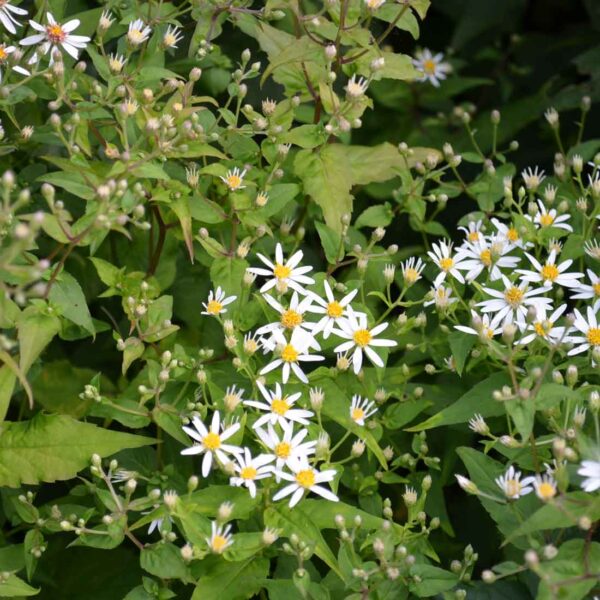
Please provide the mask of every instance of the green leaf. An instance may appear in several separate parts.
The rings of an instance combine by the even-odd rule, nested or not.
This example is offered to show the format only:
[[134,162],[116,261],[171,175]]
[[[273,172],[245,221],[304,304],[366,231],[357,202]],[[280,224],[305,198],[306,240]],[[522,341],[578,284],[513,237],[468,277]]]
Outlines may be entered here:
[[41,181],[46,182],[58,187],[62,188],[73,195],[86,200],[91,200],[95,198],[96,194],[95,190],[87,184],[82,175],[75,173],[67,173],[58,171],[56,172],[50,173],[38,178]]
[[103,457],[111,455],[126,448],[136,448],[156,442],[150,438],[107,430],[89,423],[83,423],[64,415],[47,415],[39,412],[31,421],[5,422],[0,440],[0,486],[17,487],[23,484],[34,485],[41,481],[50,482],[70,479],[90,464],[91,455],[97,454]]
[[331,264],[335,265],[343,256],[339,256],[340,252],[343,248],[341,245],[341,236],[335,231],[323,223],[316,221],[315,226],[319,235],[327,260]]
[[160,542],[143,548],[140,554],[140,564],[143,569],[149,573],[163,579],[176,579],[187,580],[189,577],[189,570],[182,557],[179,548],[172,543],[164,542]]
[[221,257],[215,259],[212,263],[210,269],[210,277],[213,283],[214,287],[221,286],[227,296],[235,295],[239,298],[242,292],[243,279],[245,272],[249,265],[247,261],[237,258]]
[[40,589],[32,587],[12,573],[7,579],[0,583],[0,597],[15,598],[15,597],[34,596],[40,592]]
[[23,373],[27,373],[33,363],[58,332],[60,328],[60,321],[58,317],[41,312],[37,306],[30,306],[22,313],[18,323],[18,337],[20,348],[20,367]]
[[67,272],[63,271],[53,285],[48,298],[59,307],[62,315],[77,325],[81,326],[92,335],[95,335],[95,330],[92,319],[82,288],[74,277]]
[[448,335],[448,339],[455,365],[456,371],[459,375],[461,375],[470,352],[478,337],[458,331],[453,331]]
[[415,564],[411,569],[411,575],[418,575],[421,579],[418,583],[414,582],[409,585],[410,591],[414,593],[419,597],[430,597],[452,589],[459,581],[458,576],[453,573],[431,565],[425,564]]
[[374,228],[379,227],[385,227],[390,224],[394,216],[390,204],[386,202],[385,204],[379,204],[369,207],[364,211],[361,214],[355,222],[355,227],[359,228],[366,227]]

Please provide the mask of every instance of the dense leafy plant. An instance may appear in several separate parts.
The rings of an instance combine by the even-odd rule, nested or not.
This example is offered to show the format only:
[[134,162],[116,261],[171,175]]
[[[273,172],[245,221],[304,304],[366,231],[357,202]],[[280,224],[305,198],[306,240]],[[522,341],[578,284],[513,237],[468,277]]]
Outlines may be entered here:
[[[0,3],[2,88],[0,247],[0,479],[1,490],[0,597],[165,599],[170,598],[586,598],[600,586],[600,545],[594,539],[600,513],[600,345],[597,219],[600,215],[600,140],[583,141],[598,80],[593,48],[574,58],[580,72],[543,85],[546,92],[522,96],[504,70],[519,40],[512,39],[505,56],[492,44],[472,61],[498,61],[498,87],[508,110],[477,110],[468,92],[489,88],[491,79],[464,75],[465,60],[416,47],[411,57],[398,49],[419,37],[429,0],[329,0],[323,3],[271,0],[266,2],[120,3],[92,9],[79,3]],[[521,154],[515,136],[544,110],[546,173]],[[459,51],[503,21],[491,7],[459,21],[452,42]]]

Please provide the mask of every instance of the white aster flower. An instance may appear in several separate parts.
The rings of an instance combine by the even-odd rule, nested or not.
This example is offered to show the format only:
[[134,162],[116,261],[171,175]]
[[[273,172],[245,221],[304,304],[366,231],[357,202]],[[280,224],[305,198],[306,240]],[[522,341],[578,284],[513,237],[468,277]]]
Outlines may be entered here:
[[282,333],[276,331],[270,340],[263,340],[264,351],[273,350],[273,341],[277,342],[277,347],[280,351],[277,357],[263,368],[259,373],[263,375],[281,366],[282,368],[282,380],[284,384],[288,382],[291,370],[297,377],[301,381],[307,384],[308,380],[299,363],[306,362],[316,362],[324,360],[324,357],[320,355],[311,355],[308,351],[312,348],[318,350],[320,348],[314,337],[301,328],[297,328],[293,330],[290,341],[286,340]]
[[409,286],[409,287],[416,283],[421,277],[422,272],[425,268],[425,264],[421,258],[410,257],[410,258],[400,264],[405,285]]
[[275,250],[275,261],[274,263],[261,254],[257,253],[258,258],[270,269],[258,268],[250,268],[246,270],[253,274],[271,278],[259,289],[262,294],[276,286],[279,293],[284,293],[290,288],[306,296],[307,292],[303,286],[314,284],[314,280],[305,274],[312,270],[312,266],[298,266],[303,257],[303,252],[299,250],[292,255],[289,259],[285,260],[282,247],[280,243],[278,243]]
[[600,489],[600,461],[590,460],[583,460],[577,472],[579,476],[585,477],[581,484],[582,489],[587,492],[593,492]]
[[567,273],[566,270],[574,263],[570,259],[556,265],[557,253],[553,248],[543,266],[534,256],[526,252],[525,254],[536,271],[520,269],[515,270],[520,274],[522,280],[532,283],[541,283],[546,287],[551,287],[555,284],[566,287],[573,288],[579,285],[578,279],[584,276],[583,273]]
[[513,249],[501,236],[493,236],[488,240],[484,238],[478,242],[474,243],[467,242],[461,247],[461,251],[465,259],[460,264],[461,268],[466,271],[465,278],[467,282],[473,282],[485,269],[489,274],[490,281],[495,281],[501,278],[502,273],[501,268],[513,270],[520,261],[519,257],[505,255]]
[[111,27],[115,20],[112,14],[109,10],[104,10],[101,14],[98,24],[100,30],[106,31]]
[[340,300],[336,300],[329,284],[325,279],[324,284],[326,299],[320,297],[313,293],[312,296],[315,303],[310,306],[309,310],[314,313],[323,315],[323,317],[315,324],[313,334],[323,333],[323,338],[327,340],[337,324],[339,326],[340,320],[345,319],[346,309],[359,291],[357,289],[353,290],[347,294]]
[[16,30],[15,25],[20,27],[21,25],[14,17],[13,15],[17,15],[22,16],[27,15],[27,10],[14,6],[9,1],[5,0],[0,3],[0,21],[7,30],[12,34],[16,34]]
[[233,467],[237,475],[230,478],[230,485],[239,487],[243,486],[247,487],[252,498],[256,497],[256,481],[272,476],[272,469],[269,465],[275,458],[271,455],[261,454],[253,458],[248,448],[244,448],[244,454],[237,456],[233,464]]
[[223,400],[223,403],[227,411],[233,412],[238,405],[243,402],[244,389],[237,389],[237,386],[235,384],[227,387]]
[[129,23],[127,35],[127,40],[131,46],[136,47],[147,41],[152,31],[151,27],[145,24],[142,19],[137,19]]
[[600,246],[597,240],[589,240],[584,243],[584,250],[587,255],[591,258],[595,260],[600,261]]
[[241,447],[222,443],[234,435],[240,429],[240,424],[236,422],[228,426],[221,422],[219,411],[215,411],[212,418],[211,424],[209,430],[198,417],[193,417],[192,422],[194,428],[186,426],[181,427],[196,443],[192,446],[181,451],[182,455],[192,455],[205,453],[202,463],[202,473],[203,477],[207,477],[211,469],[214,457],[223,465],[229,462],[228,454],[239,455],[242,451]]
[[365,6],[366,6],[368,10],[374,11],[381,7],[385,2],[387,0],[364,0]]
[[575,345],[568,353],[569,356],[575,355],[600,346],[600,327],[597,320],[596,313],[592,307],[588,305],[587,310],[587,320],[577,308],[574,312],[575,318],[573,325],[574,329],[580,332],[582,335],[568,335],[567,341]]
[[458,298],[452,298],[452,289],[440,285],[432,288],[430,292],[432,296],[431,299],[423,303],[424,306],[428,306],[435,304],[436,308],[441,311],[445,311],[449,306],[457,302]]
[[464,253],[460,249],[453,257],[453,244],[450,242],[440,241],[439,244],[433,243],[432,248],[427,254],[440,270],[440,272],[434,281],[434,286],[439,286],[445,279],[448,273],[462,283],[464,283],[464,278],[459,269],[466,268],[460,263],[464,258]]
[[513,225],[507,225],[501,222],[497,218],[492,218],[491,221],[498,232],[499,236],[507,242],[511,248],[517,247],[523,249],[533,246],[532,242],[525,242],[522,238],[517,228]]
[[[41,55],[44,55],[50,52],[50,64],[53,64],[53,56],[54,50],[62,48],[72,57],[77,60],[79,56],[79,50],[85,48],[90,39],[90,37],[70,34],[80,25],[80,19],[73,19],[62,25],[58,23],[50,12],[46,12],[48,25],[42,25],[32,20],[29,21],[31,27],[40,33],[27,37],[20,41],[20,44],[26,46],[40,44]],[[35,52],[27,63],[32,64],[38,61],[38,52]]]
[[377,412],[377,409],[374,402],[367,399],[362,399],[360,395],[354,395],[352,399],[350,410],[350,418],[357,424],[361,426],[365,426],[365,420]]
[[477,303],[481,308],[481,312],[487,313],[491,312],[496,314],[493,321],[501,321],[503,325],[515,323],[522,331],[525,327],[528,308],[533,305],[537,310],[550,309],[551,299],[536,297],[548,290],[544,288],[528,289],[526,282],[522,282],[517,285],[511,282],[506,276],[502,274],[503,290],[497,290],[487,287],[483,288],[484,292],[493,298]]
[[231,533],[231,525],[220,525],[215,521],[211,521],[211,536],[205,539],[210,551],[216,554],[221,554],[229,547],[233,544],[233,539]]
[[495,481],[508,499],[515,500],[530,493],[534,489],[532,485],[535,481],[535,477],[529,476],[521,480],[522,473],[516,470],[511,464],[505,474],[496,478]]
[[427,47],[422,50],[417,51],[412,61],[414,66],[421,74],[417,80],[422,82],[429,81],[434,87],[440,87],[440,81],[446,79],[447,75],[451,70],[451,66],[447,63],[443,61],[444,57],[444,53],[438,53],[434,55]]
[[368,328],[367,317],[363,312],[359,314],[353,311],[351,307],[348,307],[348,312],[347,319],[340,322],[340,328],[335,330],[336,335],[347,340],[334,349],[335,353],[353,351],[352,360],[354,371],[357,375],[360,372],[363,361],[363,351],[373,364],[382,368],[384,364],[382,360],[373,348],[378,347],[392,347],[397,345],[396,341],[386,339],[376,338],[381,333],[388,327],[388,323],[382,323],[370,329]]
[[476,311],[471,310],[472,320],[472,326],[470,327],[459,325],[455,326],[455,329],[471,335],[476,335],[486,342],[502,332],[502,328],[500,325],[500,321],[497,316],[491,321],[488,314],[479,315]]
[[530,168],[524,169],[521,173],[526,188],[531,191],[535,192],[538,188],[545,178],[545,174],[544,170],[539,169],[536,165],[534,169]]
[[301,428],[294,435],[292,422],[279,421],[283,434],[279,435],[275,430],[272,424],[268,422],[266,431],[260,427],[254,427],[256,435],[265,446],[270,451],[275,462],[274,466],[276,470],[280,470],[292,461],[307,457],[315,453],[316,441],[303,442],[309,431],[305,428]]
[[476,221],[469,221],[467,227],[461,226],[457,228],[465,233],[465,237],[464,243],[473,244],[483,241],[485,237],[483,233],[483,220]]
[[336,471],[332,469],[323,471],[319,471],[310,465],[305,457],[300,459],[291,461],[289,466],[291,473],[281,470],[275,472],[280,478],[290,482],[273,496],[273,501],[277,501],[287,496],[292,495],[289,504],[291,509],[301,500],[305,493],[312,492],[328,500],[335,502],[339,500],[335,494],[325,487],[319,484],[333,481],[336,475]]
[[124,67],[127,62],[127,60],[123,55],[119,55],[115,53],[116,54],[110,54],[108,58],[108,62],[109,68],[112,73],[117,74],[121,73]]
[[[2,69],[4,65],[8,62],[11,54],[16,50],[16,46],[8,46],[4,43],[0,43],[0,83],[2,80]],[[17,65],[13,65],[11,69],[25,76],[31,74],[27,70]]]
[[570,215],[564,214],[559,216],[556,209],[547,210],[542,201],[538,199],[537,201],[539,209],[532,218],[529,214],[524,216],[530,221],[531,221],[539,228],[553,227],[562,229],[566,231],[572,232],[573,230],[571,226],[566,222],[570,219]]
[[577,293],[572,295],[572,299],[577,299],[594,300],[592,308],[595,313],[600,307],[600,276],[596,275],[592,270],[588,269],[586,271],[590,284],[589,285],[578,282],[576,286],[573,286],[572,291],[576,291]]
[[227,171],[225,176],[220,176],[220,178],[231,191],[236,191],[241,189],[245,189],[246,185],[243,185],[243,179],[246,174],[246,169],[240,170],[237,166],[231,170]]
[[263,297],[273,309],[280,314],[279,320],[260,327],[256,332],[257,335],[273,334],[277,332],[293,331],[297,328],[301,328],[305,330],[309,333],[315,328],[315,324],[305,320],[305,312],[311,312],[313,300],[313,295],[308,295],[301,299],[296,291],[294,291],[287,308],[269,294],[264,294]]
[[268,412],[256,421],[252,427],[256,429],[267,423],[274,425],[278,423],[282,426],[290,422],[296,422],[302,425],[310,425],[308,419],[315,414],[311,411],[294,407],[295,402],[301,397],[301,391],[290,395],[284,394],[281,384],[277,383],[274,390],[268,390],[261,382],[257,381],[257,386],[263,397],[266,402],[261,402],[253,400],[248,400],[244,401],[244,405],[253,407]]
[[534,322],[527,324],[524,336],[516,343],[521,344],[528,344],[538,337],[547,341],[554,346],[565,340],[565,327],[561,326],[555,326],[561,315],[565,312],[568,305],[564,304],[559,307],[548,317],[546,309],[540,309],[536,310],[536,317]]
[[180,30],[176,27],[169,26],[163,37],[162,42],[165,48],[172,48],[176,49],[178,42],[184,37]]
[[476,413],[468,422],[469,427],[472,431],[481,435],[485,435],[489,434],[490,430],[485,420],[481,414]]
[[533,485],[537,496],[545,502],[550,500],[557,494],[557,486],[556,482],[552,476],[545,473],[544,475],[535,477],[533,480]]
[[355,99],[359,98],[364,95],[367,90],[368,86],[368,81],[364,78],[359,78],[358,80],[355,73],[349,80],[345,88],[347,94],[350,98]]
[[205,309],[201,314],[215,316],[225,313],[227,310],[225,307],[235,301],[237,297],[233,296],[226,297],[225,292],[219,287],[217,287],[216,291],[210,290],[208,300],[206,303],[202,303]]

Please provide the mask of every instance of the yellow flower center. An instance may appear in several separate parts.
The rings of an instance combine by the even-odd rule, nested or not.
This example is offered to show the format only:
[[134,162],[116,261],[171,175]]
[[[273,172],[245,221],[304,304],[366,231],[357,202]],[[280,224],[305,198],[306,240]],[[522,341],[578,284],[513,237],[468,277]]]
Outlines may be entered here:
[[592,285],[593,291],[595,295],[600,296],[600,282]]
[[553,264],[547,264],[543,266],[541,271],[541,275],[545,281],[546,280],[554,281],[560,274],[558,268]]
[[291,344],[287,344],[284,348],[281,355],[282,360],[286,362],[296,362],[298,358],[299,353]]
[[534,323],[534,328],[536,332],[539,336],[543,337],[547,336],[553,327],[553,323],[547,320],[546,321]]
[[356,330],[353,335],[353,339],[357,346],[362,347],[367,346],[370,342],[372,338],[371,334],[368,330],[364,329]]
[[480,233],[477,231],[473,231],[469,233],[468,236],[469,241],[473,242],[477,242],[480,238]]
[[505,493],[507,497],[512,498],[516,496],[520,493],[522,487],[519,481],[512,479],[508,479],[505,484]]
[[257,474],[257,469],[251,466],[247,466],[243,468],[242,468],[240,472],[240,477],[245,480],[254,480]]
[[492,339],[494,336],[494,330],[490,328],[484,328],[484,332],[485,336],[489,339]]
[[514,228],[509,228],[507,232],[507,239],[513,243],[519,240],[519,236],[518,231]]
[[203,438],[202,442],[205,447],[209,450],[215,450],[219,448],[221,444],[220,435],[211,431]]
[[219,535],[214,535],[211,541],[211,549],[216,553],[222,553],[228,544],[228,540],[223,536]]
[[271,410],[275,413],[281,416],[285,415],[287,411],[288,411],[290,407],[285,399],[276,398],[271,401]]
[[301,314],[291,309],[282,312],[280,321],[283,326],[288,329],[293,329],[298,326],[303,322],[303,318]]
[[4,61],[7,58],[8,54],[5,49],[5,45],[3,44],[1,45],[0,46],[0,61]]
[[235,190],[239,188],[242,182],[242,179],[238,175],[232,174],[226,177],[226,179],[228,187],[232,190]]
[[433,60],[429,59],[423,62],[423,69],[425,73],[431,75],[435,74],[436,68],[436,64]]
[[548,226],[552,225],[554,221],[554,217],[548,213],[545,213],[540,216],[540,224],[545,227]]
[[207,312],[213,315],[221,314],[220,313],[223,308],[222,304],[216,300],[210,300],[207,305]]
[[291,445],[286,442],[281,442],[274,447],[274,451],[275,455],[279,458],[286,459],[290,456],[291,449]]
[[277,263],[275,267],[273,272],[276,278],[281,280],[289,277],[292,271],[288,266]]
[[506,302],[513,307],[519,306],[523,298],[524,294],[522,290],[517,287],[513,287],[508,290],[504,294]]
[[448,271],[452,268],[454,264],[454,260],[451,257],[441,258],[439,265],[440,267],[443,271]]
[[490,250],[488,249],[484,249],[480,254],[480,259],[483,264],[488,267],[491,266],[492,262],[492,255]]
[[343,308],[338,301],[334,301],[327,304],[327,316],[334,318],[338,318],[342,316],[343,312]]
[[58,23],[53,25],[46,25],[46,33],[48,40],[55,44],[62,42],[66,38],[66,34]]
[[171,47],[175,45],[177,41],[176,36],[171,33],[164,35],[164,44],[169,47]]
[[538,487],[538,494],[541,499],[546,500],[550,499],[555,496],[556,492],[554,486],[547,482],[542,482]]
[[300,470],[296,475],[296,480],[299,485],[307,489],[311,488],[315,483],[315,475],[312,469]]
[[408,267],[404,272],[404,278],[405,280],[408,284],[412,284],[416,282],[420,277],[419,273],[416,269]]
[[364,418],[365,414],[363,409],[358,407],[357,407],[352,410],[351,416],[354,421],[358,421]]
[[587,333],[587,338],[589,343],[594,346],[599,346],[600,344],[600,328],[590,328]]

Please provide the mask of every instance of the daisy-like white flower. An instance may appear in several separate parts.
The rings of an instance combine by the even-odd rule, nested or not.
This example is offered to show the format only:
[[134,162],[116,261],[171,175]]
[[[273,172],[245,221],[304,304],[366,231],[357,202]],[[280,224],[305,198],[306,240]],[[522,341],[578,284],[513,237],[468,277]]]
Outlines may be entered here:
[[220,525],[214,520],[211,524],[211,536],[206,538],[206,542],[212,553],[221,554],[229,547],[233,544],[233,539],[231,533],[231,525]]
[[254,407],[267,413],[258,419],[252,427],[256,429],[267,423],[274,425],[278,423],[282,426],[290,422],[296,422],[302,425],[309,425],[308,419],[315,414],[311,411],[294,407],[295,402],[301,397],[301,391],[290,395],[284,394],[281,384],[277,383],[274,390],[269,390],[261,383],[257,380],[257,386],[263,397],[265,402],[250,400],[244,401],[244,405]]
[[367,399],[362,399],[360,395],[354,395],[352,399],[350,410],[350,418],[357,424],[364,427],[365,420],[377,412],[377,409],[374,402]]
[[5,0],[0,3],[0,21],[7,30],[12,34],[16,34],[16,30],[15,25],[20,27],[21,25],[15,18],[13,15],[17,15],[22,16],[27,15],[27,11],[21,8],[13,6],[9,1]]
[[220,178],[231,191],[236,191],[242,189],[246,187],[243,183],[243,179],[246,174],[246,169],[242,170],[236,167],[231,170],[227,171],[225,176],[220,176]]
[[[74,35],[70,33],[80,26],[80,19],[73,19],[62,25],[58,23],[50,12],[47,12],[47,24],[43,25],[31,20],[29,22],[31,27],[39,32],[20,41],[21,45],[26,46],[40,44],[41,55],[44,55],[50,52],[50,64],[53,64],[53,54],[55,49],[62,49],[75,59],[77,60],[79,56],[79,50],[84,49],[90,40],[88,36]],[[27,63],[32,64],[38,61],[38,52],[34,53]]]
[[523,249],[533,246],[532,242],[525,242],[522,238],[517,228],[512,225],[507,225],[501,222],[497,218],[492,218],[491,221],[498,232],[499,236],[503,238],[510,245],[511,249],[515,247]]
[[414,66],[421,74],[417,80],[422,82],[429,81],[434,87],[439,87],[442,80],[446,79],[447,75],[451,70],[451,66],[447,63],[443,61],[444,57],[444,53],[438,53],[434,55],[427,47],[422,50],[417,51],[412,61]]
[[460,249],[453,257],[453,246],[451,242],[441,241],[439,244],[433,243],[432,248],[427,254],[440,270],[440,272],[434,281],[434,286],[439,286],[445,279],[449,273],[460,282],[464,283],[464,278],[460,271],[461,268],[466,268],[460,263],[464,258],[464,253]]
[[365,6],[366,6],[368,10],[374,11],[381,7],[385,2],[387,0],[364,0]]
[[508,499],[515,500],[533,491],[533,484],[535,480],[535,477],[526,477],[521,480],[522,473],[516,470],[511,464],[505,474],[496,478],[495,481]]
[[587,320],[577,308],[574,312],[575,318],[573,325],[574,329],[583,335],[569,335],[567,340],[575,345],[568,353],[569,356],[575,355],[600,346],[600,326],[597,319],[596,314],[592,307],[587,306]]
[[335,330],[336,335],[347,340],[334,349],[335,353],[342,352],[346,352],[353,350],[352,360],[354,371],[357,375],[360,372],[363,361],[363,353],[365,353],[372,363],[380,368],[385,365],[382,360],[373,348],[380,347],[392,347],[397,345],[396,341],[386,339],[376,338],[381,333],[388,327],[388,323],[382,323],[370,329],[368,328],[367,317],[363,312],[359,314],[353,311],[351,307],[348,307],[347,319],[340,321],[340,328]]
[[351,291],[340,300],[337,301],[329,284],[325,279],[324,284],[326,299],[320,297],[313,293],[314,302],[309,309],[313,313],[324,315],[315,325],[313,334],[323,332],[323,338],[327,340],[337,324],[339,326],[340,320],[345,319],[346,309],[359,291],[356,289]]
[[572,291],[576,291],[577,293],[572,295],[572,299],[576,299],[595,300],[591,307],[595,313],[600,307],[600,276],[596,275],[592,270],[588,269],[586,271],[590,285],[585,284],[578,282],[576,286],[573,286]]
[[345,87],[346,92],[349,97],[353,99],[358,99],[364,95],[368,87],[368,81],[362,77],[357,79],[356,74],[354,74],[350,79]]
[[557,486],[556,482],[552,476],[545,473],[544,475],[535,477],[533,480],[533,484],[537,497],[546,502],[550,500],[557,494]]
[[583,460],[577,472],[580,476],[585,477],[581,484],[582,489],[587,492],[593,492],[600,489],[600,461],[588,460]]
[[274,334],[276,332],[292,331],[297,328],[303,328],[309,333],[315,328],[315,324],[305,320],[305,313],[310,312],[313,301],[313,295],[308,295],[300,300],[298,293],[294,290],[287,308],[269,294],[263,294],[264,298],[272,308],[280,314],[279,320],[261,327],[255,332],[258,335]]
[[481,414],[476,413],[469,421],[469,427],[472,431],[481,435],[487,435],[490,431],[488,426]]
[[205,309],[201,314],[213,316],[216,316],[227,312],[226,306],[235,301],[237,297],[233,296],[226,297],[226,293],[218,286],[216,291],[210,290],[208,300],[206,303],[202,303]]
[[221,464],[227,464],[229,460],[228,454],[239,455],[242,451],[241,447],[223,443],[237,432],[240,428],[240,424],[236,422],[226,427],[221,421],[219,411],[214,411],[210,427],[208,429],[198,417],[193,417],[192,421],[193,427],[182,426],[182,428],[196,443],[192,446],[181,451],[182,455],[192,455],[205,453],[202,463],[202,473],[203,477],[207,477],[211,469],[215,457]]
[[303,442],[308,434],[308,430],[304,428],[300,429],[294,434],[293,429],[293,423],[281,420],[280,424],[283,434],[279,435],[275,430],[272,424],[268,422],[266,431],[259,427],[255,427],[256,435],[270,452],[275,462],[274,466],[276,470],[280,470],[291,461],[298,460],[301,458],[306,458],[315,453],[316,441]]
[[115,74],[119,74],[123,69],[126,63],[127,63],[127,59],[122,55],[114,54],[110,54],[108,58],[108,62],[110,71]]
[[565,327],[554,325],[565,311],[568,305],[564,304],[559,307],[548,317],[545,309],[538,310],[536,318],[534,322],[528,324],[525,331],[527,333],[516,343],[521,344],[528,344],[538,337],[543,339],[554,345],[559,343],[565,339]]
[[556,209],[547,210],[542,201],[538,199],[537,201],[539,209],[533,217],[529,215],[524,215],[528,220],[533,222],[538,228],[553,227],[565,230],[571,232],[573,231],[572,227],[566,222],[570,219],[570,215],[564,214],[559,216]]
[[142,19],[137,19],[129,23],[127,35],[127,41],[131,46],[136,47],[147,41],[152,31],[151,27],[145,24]]
[[465,236],[465,242],[470,244],[474,244],[483,241],[485,237],[482,230],[483,228],[483,223],[482,219],[477,221],[469,221],[467,227],[458,227],[458,229],[464,232]]
[[223,398],[223,403],[227,411],[233,412],[239,404],[243,402],[244,389],[237,389],[237,386],[235,384],[227,387],[225,394]]
[[589,240],[584,243],[584,250],[587,255],[591,258],[595,260],[600,261],[600,246],[597,240]]
[[[7,63],[9,59],[11,54],[16,50],[16,46],[8,46],[2,43],[0,45],[0,83],[2,80],[2,67]],[[13,65],[11,69],[21,74],[26,76],[30,74],[27,70],[17,65]]]
[[305,274],[312,270],[312,266],[298,266],[303,257],[303,252],[299,250],[286,260],[283,255],[283,250],[281,244],[277,243],[275,251],[275,261],[274,263],[260,253],[257,253],[258,258],[270,269],[260,268],[250,268],[246,270],[253,274],[271,278],[260,288],[261,294],[275,287],[280,293],[284,293],[290,288],[306,296],[307,292],[303,286],[314,284],[314,280]]
[[101,15],[98,24],[99,29],[105,31],[111,27],[115,20],[112,14],[109,10],[104,10]]
[[471,309],[472,321],[472,326],[470,327],[459,325],[455,326],[455,329],[471,335],[476,335],[486,342],[502,332],[502,328],[500,325],[500,321],[496,316],[491,322],[489,314],[485,314],[481,316],[475,311]]
[[401,269],[405,285],[411,286],[417,282],[421,277],[422,272],[425,267],[425,263],[420,258],[411,257],[402,263],[401,264]]
[[288,382],[291,371],[297,376],[300,381],[307,383],[308,379],[306,375],[301,368],[300,363],[305,362],[316,362],[324,360],[324,356],[309,354],[311,348],[317,349],[319,346],[314,337],[301,328],[294,329],[290,341],[286,340],[282,333],[276,331],[270,340],[263,340],[263,345],[266,351],[273,349],[273,343],[275,342],[280,352],[277,357],[264,367],[259,373],[263,375],[281,366],[282,368],[282,380],[284,384]]
[[538,310],[549,310],[551,306],[551,300],[547,298],[539,298],[538,296],[547,290],[543,288],[527,289],[527,282],[522,282],[517,285],[511,282],[506,276],[502,274],[503,290],[497,290],[487,287],[483,288],[484,292],[493,298],[477,303],[481,308],[481,312],[488,313],[496,313],[494,320],[504,324],[515,323],[522,331],[525,327],[528,308],[532,306]]
[[323,471],[318,471],[314,467],[310,466],[306,458],[301,458],[290,462],[289,466],[291,473],[281,470],[275,472],[280,478],[290,482],[273,496],[273,500],[277,501],[287,496],[292,495],[288,507],[293,508],[301,500],[305,493],[312,492],[328,500],[335,502],[339,500],[335,494],[325,487],[319,484],[332,481],[335,477],[336,471],[332,469]]
[[452,289],[439,285],[431,289],[431,299],[423,303],[424,306],[428,306],[435,304],[436,308],[441,311],[445,311],[449,306],[457,302],[458,298],[452,298]]
[[524,169],[521,173],[526,188],[531,191],[535,192],[538,188],[545,178],[545,174],[544,170],[539,169],[536,165],[534,169],[530,168]]
[[272,469],[269,465],[275,458],[271,455],[261,454],[253,458],[248,448],[244,448],[244,454],[236,457],[233,467],[237,475],[230,478],[230,484],[237,487],[244,486],[248,488],[251,497],[254,498],[257,492],[256,481],[272,476]]
[[527,253],[525,254],[536,271],[529,270],[517,269],[516,272],[520,274],[522,280],[532,283],[540,283],[546,287],[551,287],[555,284],[565,287],[573,288],[579,285],[578,279],[584,276],[583,273],[567,273],[566,271],[574,261],[566,260],[556,265],[557,253],[553,248],[543,266],[534,256]]
[[467,282],[473,282],[485,269],[489,274],[490,280],[495,281],[501,278],[502,273],[501,268],[512,269],[520,262],[520,258],[515,256],[506,256],[512,249],[500,236],[494,236],[488,240],[484,238],[480,241],[475,243],[466,243],[461,247],[461,251],[466,259],[461,262],[461,268],[466,269],[465,278]]
[[183,40],[183,35],[180,30],[176,27],[169,26],[163,37],[162,43],[165,48],[172,48],[176,49],[179,41]]

